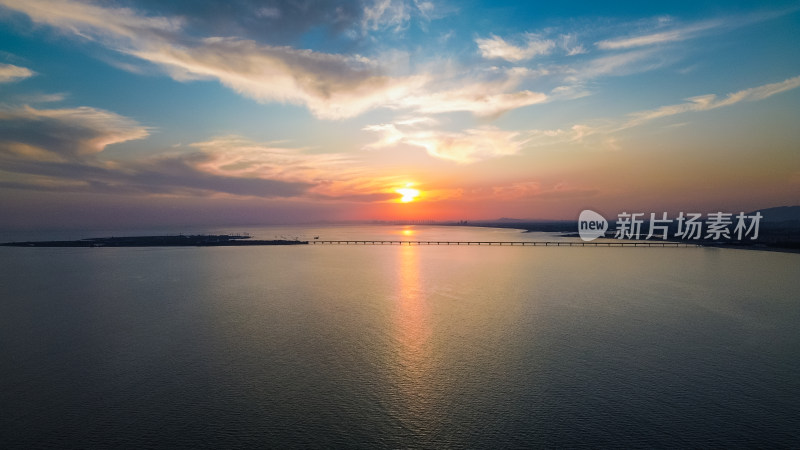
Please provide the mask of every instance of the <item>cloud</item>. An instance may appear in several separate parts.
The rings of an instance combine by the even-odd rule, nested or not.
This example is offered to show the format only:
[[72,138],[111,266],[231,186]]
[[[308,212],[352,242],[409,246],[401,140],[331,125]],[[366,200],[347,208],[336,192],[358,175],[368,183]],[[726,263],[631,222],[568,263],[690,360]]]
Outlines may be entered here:
[[361,27],[363,32],[372,31],[383,31],[389,29],[394,32],[400,32],[406,29],[413,19],[420,19],[423,25],[430,20],[440,18],[447,14],[446,10],[438,7],[432,1],[418,0],[365,0],[361,6],[363,13],[361,20]]
[[573,56],[587,53],[588,52],[583,45],[578,43],[578,38],[576,34],[572,33],[562,34],[559,38],[559,46],[565,51],[567,56]]
[[[331,201],[364,202],[386,201],[397,196],[387,193],[388,187],[396,181],[389,177],[380,176],[364,168],[355,157],[333,153],[311,153],[306,149],[281,146],[276,143],[255,142],[239,136],[232,135],[216,137],[207,141],[189,144],[193,151],[177,154],[168,154],[125,165],[124,169],[157,186],[166,187],[171,192],[187,195],[228,194],[239,196],[272,197],[290,197],[294,199],[313,199]],[[133,180],[135,185],[140,185],[139,180]]]
[[385,201],[395,196],[387,193],[387,186],[396,181],[370,173],[352,157],[339,154],[314,154],[305,149],[289,148],[273,143],[254,142],[238,136],[222,136],[188,145],[189,151],[171,152],[137,159],[129,157],[117,160],[98,157],[108,146],[146,137],[149,130],[128,118],[106,111],[88,107],[42,110],[26,106],[0,110],[0,169],[5,175],[0,187],[41,191],[137,195],[206,196],[225,195],[244,197],[309,199],[313,198],[336,201]]
[[[193,38],[184,31],[188,19],[181,16],[172,18],[144,16],[128,8],[113,8],[69,0],[33,0],[20,4],[0,0],[1,4],[29,15],[33,21],[49,25],[77,36],[96,41],[122,54],[130,55],[159,67],[177,81],[215,80],[244,96],[263,102],[280,102],[304,105],[317,117],[325,119],[342,119],[356,116],[376,108],[411,109],[424,114],[463,111],[486,117],[499,115],[505,111],[545,101],[546,95],[526,90],[512,92],[524,76],[523,69],[513,69],[497,80],[449,80],[450,84],[459,83],[457,88],[441,86],[443,77],[423,73],[393,77],[379,62],[362,56],[335,54],[263,44],[248,39],[215,37]],[[381,0],[365,6],[365,17],[369,24],[400,24],[408,8],[430,12],[432,7],[426,3],[395,2]],[[281,5],[275,7],[283,14]]]
[[13,82],[33,76],[34,72],[29,69],[9,64],[0,64],[0,83],[6,83]]
[[588,138],[592,136],[603,132],[607,128],[598,126],[591,126],[583,124],[577,124],[567,128],[549,129],[539,129],[527,130],[522,133],[528,147],[535,147],[561,145],[566,144],[583,143]]
[[421,133],[407,137],[403,140],[410,145],[422,147],[432,156],[461,163],[469,163],[497,157],[514,155],[519,152],[523,143],[516,140],[520,133],[502,130],[495,127],[486,126],[474,129],[468,129],[460,133],[435,132]]
[[671,62],[668,56],[650,49],[644,49],[624,52],[592,59],[580,65],[568,70],[568,75],[565,80],[572,83],[604,76],[620,76],[649,71],[663,66]]
[[0,5],[27,15],[36,23],[48,25],[87,39],[108,38],[115,42],[121,43],[123,39],[132,40],[138,39],[143,35],[163,35],[180,30],[183,22],[179,19],[170,19],[162,17],[146,17],[129,8],[106,8],[90,3],[72,0],[29,0],[22,2],[11,0],[0,0]]
[[[221,141],[195,144],[200,150],[182,154],[161,155],[140,160],[110,161],[96,157],[108,146],[148,136],[148,129],[128,118],[106,111],[88,107],[65,109],[40,109],[25,107],[0,109],[0,169],[8,174],[27,175],[22,182],[13,182],[18,187],[26,185],[33,189],[114,193],[179,193],[218,192],[236,195],[273,196],[292,196],[301,194],[311,186],[312,182],[292,178],[281,171],[301,168],[300,158],[287,149],[265,150],[254,145],[237,147],[241,154],[248,153],[250,158],[237,157],[230,147],[222,147]],[[322,157],[306,160],[306,166],[322,166]],[[210,144],[223,148],[219,152],[211,151]]]
[[427,76],[393,77],[382,74],[382,69],[374,62],[362,57],[332,54],[259,44],[253,41],[235,38],[214,38],[194,39],[180,33],[183,20],[142,16],[127,8],[109,8],[68,0],[33,0],[22,3],[0,0],[1,4],[29,15],[33,21],[46,24],[81,37],[98,41],[119,52],[131,55],[162,67],[176,80],[215,79],[243,95],[261,101],[287,102],[307,105],[314,114],[321,118],[336,119],[355,116],[367,110],[388,104],[421,87],[427,80]]
[[[543,130],[528,130],[519,132],[519,138],[524,140],[526,147],[559,146],[574,144],[579,144],[607,150],[616,151],[620,148],[614,134],[627,129],[644,125],[652,121],[663,118],[691,112],[707,111],[735,105],[742,102],[759,101],[790,90],[800,87],[800,75],[783,81],[750,88],[731,93],[721,98],[714,94],[701,95],[690,98],[684,103],[664,106],[656,109],[636,112],[627,115],[627,119],[619,119],[597,120],[592,125],[582,124],[576,124],[566,128]],[[685,126],[685,122],[669,126]]]
[[516,62],[531,59],[537,56],[549,54],[555,46],[555,42],[547,39],[541,39],[537,34],[527,33],[523,36],[526,43],[522,46],[516,46],[507,42],[503,38],[493,35],[489,38],[479,38],[475,40],[479,48],[482,57],[489,59],[502,59],[511,62]]
[[160,156],[139,161],[111,162],[102,162],[92,159],[73,162],[29,160],[3,158],[0,162],[3,171],[26,175],[23,181],[9,181],[5,186],[19,189],[110,194],[143,195],[156,194],[178,196],[212,196],[222,194],[237,196],[269,198],[300,197],[311,187],[311,183],[252,177],[243,177],[210,173],[202,169],[203,164],[213,160],[213,155],[197,152],[188,154]]
[[311,184],[269,179],[218,175],[203,171],[197,167],[211,157],[201,153],[162,156],[142,161],[104,164],[91,160],[77,162],[9,161],[3,161],[3,170],[30,175],[38,177],[14,184],[18,189],[47,190],[66,192],[86,192],[108,194],[127,194],[132,195],[153,194],[191,196],[207,196],[217,194],[228,194],[238,196],[250,196],[266,198],[299,196],[309,188]]
[[346,201],[351,202],[386,202],[397,198],[396,187],[403,186],[396,177],[388,176],[365,175],[350,178],[330,179],[322,180],[309,190],[309,194],[313,199]]
[[478,203],[490,202],[495,203],[542,201],[562,201],[568,199],[582,199],[595,197],[602,192],[596,188],[563,181],[550,181],[528,180],[526,181],[509,181],[498,184],[488,185],[475,184],[459,188],[433,191],[426,190],[426,198],[431,192],[435,192],[436,200],[457,200]]
[[34,93],[32,94],[28,94],[17,96],[18,99],[27,104],[34,103],[53,103],[60,102],[67,98],[69,94],[63,93],[54,93],[50,94],[38,93]]
[[252,176],[242,176],[235,174],[217,173],[207,170],[208,165],[216,164],[218,156],[212,153],[193,152],[185,154],[160,156],[142,161],[127,163],[112,172],[110,181],[115,185],[142,192],[168,193],[184,195],[206,195],[210,193],[221,193],[239,196],[253,196],[266,198],[275,197],[298,197],[311,187],[312,183]]
[[[629,23],[617,23],[612,30],[624,34],[628,30],[635,30],[623,36],[608,37],[608,28],[590,24],[568,30],[546,29],[517,36],[515,41],[495,35],[475,40],[481,55],[487,59],[498,59],[518,63],[544,55],[558,54],[561,62],[552,57],[545,63],[538,64],[538,71],[554,84],[559,91],[553,90],[551,100],[566,99],[587,95],[587,81],[601,77],[630,75],[655,70],[677,62],[684,56],[680,50],[673,47],[665,48],[664,44],[674,43],[732,30],[792,13],[800,8],[788,8],[783,10],[760,12],[687,23],[681,23],[669,17],[660,17]],[[581,42],[589,36],[593,36],[594,46],[591,53]],[[598,52],[594,49],[614,52]],[[569,58],[584,54],[580,58]]]
[[491,187],[491,191],[486,193],[485,197],[489,198],[493,198],[504,201],[515,200],[523,198],[529,198],[538,196],[542,191],[541,183],[537,181],[528,181],[524,182],[519,182]]
[[631,119],[622,126],[623,129],[643,124],[652,120],[684,113],[710,110],[730,106],[742,102],[756,101],[765,99],[777,94],[800,87],[800,75],[780,82],[768,84],[731,93],[720,99],[714,94],[710,94],[688,98],[686,103],[664,106],[654,110],[643,111],[630,114]]
[[381,28],[393,28],[397,30],[401,29],[409,21],[411,5],[404,1],[390,0],[376,0],[371,4],[365,5],[363,11],[362,27],[366,30],[377,30]]
[[486,90],[481,90],[479,84],[466,87],[466,88],[420,96],[408,96],[400,102],[401,105],[411,107],[422,114],[433,114],[460,111],[465,111],[473,113],[478,116],[487,117],[497,116],[508,111],[522,107],[545,102],[548,98],[545,94],[526,90],[508,93],[488,94]]
[[595,43],[596,47],[603,50],[619,50],[658,45],[682,41],[701,37],[714,30],[729,31],[741,27],[774,19],[797,11],[800,7],[796,6],[783,9],[757,12],[744,15],[726,17],[722,18],[672,26],[673,21],[668,17],[660,17],[656,19],[654,29],[650,32],[603,40]]
[[155,14],[166,16],[180,17],[186,29],[196,34],[212,36],[237,36],[248,39],[265,40],[275,44],[291,44],[300,36],[312,28],[320,30],[330,37],[344,35],[349,31],[360,27],[363,13],[363,1],[334,2],[323,0],[271,0],[267,2],[260,0],[241,0],[221,2],[217,0],[136,0],[136,5]]
[[364,58],[342,56],[285,47],[273,47],[235,39],[210,38],[202,40],[201,44],[191,48],[171,46],[130,50],[130,54],[162,66],[177,80],[216,79],[241,94],[260,101],[273,101],[304,104],[318,117],[328,119],[338,119],[356,116],[373,108],[389,105],[421,88],[429,79],[425,76],[393,77],[382,75],[376,64]]
[[469,72],[463,77],[438,85],[429,85],[425,90],[410,93],[397,99],[392,107],[411,109],[420,114],[436,114],[461,111],[468,112],[480,117],[495,117],[514,109],[545,102],[549,99],[546,94],[526,90],[516,91],[517,87],[533,72],[524,68],[513,68],[506,70],[493,69],[486,73]]
[[[283,102],[306,105],[318,118],[339,119],[356,116],[368,110],[381,107],[398,108],[418,108],[425,112],[433,111],[432,104],[440,102],[439,111],[472,111],[479,115],[497,114],[513,108],[541,101],[541,95],[525,91],[517,93],[500,92],[494,95],[452,92],[426,99],[426,87],[433,78],[424,74],[401,77],[386,75],[378,63],[363,57],[333,54],[262,44],[238,38],[214,38],[194,39],[179,33],[184,20],[142,16],[129,9],[121,8],[114,9],[67,0],[32,0],[21,5],[7,5],[27,14],[36,22],[44,23],[89,39],[97,40],[118,51],[160,66],[175,79],[181,81],[213,79],[247,97],[266,102]],[[394,22],[396,2],[376,2],[367,16],[370,20]]]
[[67,109],[38,109],[28,106],[17,108],[0,109],[0,153],[21,155],[49,160],[73,159],[101,152],[109,145],[147,137],[149,133],[147,128],[130,119],[108,111],[87,107]]
[[327,39],[344,38],[345,46],[355,43],[364,38],[371,32],[402,32],[416,19],[425,22],[440,17],[444,11],[429,1],[413,0],[352,0],[340,1],[318,0],[241,0],[221,2],[217,0],[136,0],[136,5],[155,14],[180,17],[185,23],[187,29],[197,34],[212,36],[236,36],[247,39],[262,40],[279,45],[296,44],[300,37],[310,30],[322,32]]
[[364,130],[379,133],[380,138],[366,148],[381,149],[403,144],[424,148],[428,154],[433,157],[465,164],[472,163],[488,159],[518,154],[525,143],[519,132],[502,130],[492,126],[486,126],[465,130],[461,132],[449,132],[437,130],[414,128],[394,123],[366,126]]
[[557,86],[551,90],[551,94],[552,98],[565,99],[576,99],[592,95],[586,88],[583,83],[577,82],[576,83],[568,85]]
[[352,167],[355,162],[353,158],[340,154],[315,154],[307,153],[302,149],[282,147],[276,144],[254,142],[238,136],[221,136],[207,141],[190,144],[190,147],[198,150],[207,157],[196,163],[194,167],[207,173],[224,176],[268,178],[313,183],[328,179],[335,174],[341,175],[354,173]]
[[525,199],[560,200],[574,198],[586,198],[596,196],[600,191],[595,188],[590,188],[575,185],[565,182],[560,182],[553,185],[549,185],[543,186],[539,181],[526,181],[491,187],[491,193],[486,197],[506,201],[510,200]]
[[722,26],[725,22],[718,20],[712,20],[658,32],[620,38],[610,39],[597,42],[594,44],[599,48],[605,50],[616,50],[655,45],[686,40],[697,37],[703,32]]

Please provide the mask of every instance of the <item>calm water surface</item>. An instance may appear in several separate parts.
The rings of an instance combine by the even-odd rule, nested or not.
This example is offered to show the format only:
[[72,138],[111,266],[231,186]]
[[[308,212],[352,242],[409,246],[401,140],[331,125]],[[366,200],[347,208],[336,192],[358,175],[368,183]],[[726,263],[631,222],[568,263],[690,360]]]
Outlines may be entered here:
[[[119,446],[128,447],[417,447],[629,446],[800,447],[800,254],[701,248],[433,247],[399,246],[293,246],[289,247],[59,249],[0,248],[0,444],[3,448]],[[259,230],[259,239],[275,235],[351,239],[549,240],[556,237],[508,230],[430,227],[343,227]]]

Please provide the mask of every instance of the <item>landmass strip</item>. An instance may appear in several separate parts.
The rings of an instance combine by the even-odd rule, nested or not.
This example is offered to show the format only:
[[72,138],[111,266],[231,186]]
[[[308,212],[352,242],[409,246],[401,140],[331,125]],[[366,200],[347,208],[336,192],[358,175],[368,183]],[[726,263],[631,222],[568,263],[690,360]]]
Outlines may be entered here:
[[275,245],[297,245],[308,244],[308,241],[292,240],[252,240],[249,236],[235,235],[178,235],[174,236],[148,236],[93,238],[65,241],[40,241],[12,242],[0,244],[4,246],[33,247],[140,247],[211,246],[252,246]]
[[288,240],[284,239],[276,240],[251,240],[249,235],[180,235],[176,236],[149,236],[127,237],[92,238],[67,241],[32,241],[3,243],[2,246],[30,247],[165,247],[188,246],[202,247],[213,246],[252,246],[275,245],[306,245],[310,243],[317,244],[350,245],[482,245],[557,246],[630,247],[692,247],[698,245],[693,243],[679,242],[647,242],[643,241],[629,242],[614,240],[603,242],[561,241],[447,241],[443,240],[433,241],[403,240],[319,240],[316,236],[314,241]]

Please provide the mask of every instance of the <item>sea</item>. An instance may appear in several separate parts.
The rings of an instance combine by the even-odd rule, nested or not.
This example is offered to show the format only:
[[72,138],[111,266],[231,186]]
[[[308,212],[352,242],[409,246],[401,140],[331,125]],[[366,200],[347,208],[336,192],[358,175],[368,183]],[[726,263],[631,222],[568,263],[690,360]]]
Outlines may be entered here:
[[[0,448],[598,448],[800,448],[800,254],[704,247],[677,248],[460,245],[297,245],[238,247],[48,248],[0,247]],[[254,239],[456,241],[572,241],[574,237],[509,229],[471,227],[362,225],[205,230],[210,233],[249,231]],[[39,236],[46,239],[105,237],[126,234],[116,230],[107,234]]]

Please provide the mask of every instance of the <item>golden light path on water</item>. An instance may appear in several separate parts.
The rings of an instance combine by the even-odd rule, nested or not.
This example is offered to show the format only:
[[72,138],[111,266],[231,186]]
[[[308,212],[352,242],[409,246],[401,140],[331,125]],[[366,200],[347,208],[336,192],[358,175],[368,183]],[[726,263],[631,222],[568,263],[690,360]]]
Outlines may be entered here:
[[[420,272],[419,249],[411,246],[400,248],[397,257],[398,276],[394,322],[395,368],[394,377],[398,395],[398,406],[404,410],[400,417],[405,418],[427,418],[436,417],[437,399],[435,372],[436,371],[431,339],[432,331],[430,311],[426,298]],[[435,424],[417,420],[407,421],[402,425],[418,435],[428,435],[437,428]]]

